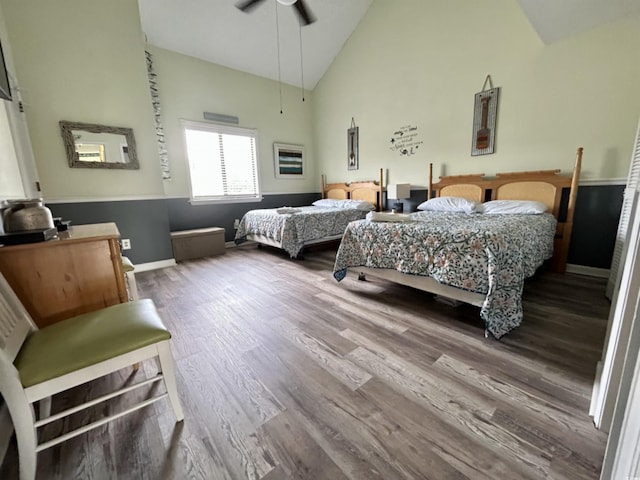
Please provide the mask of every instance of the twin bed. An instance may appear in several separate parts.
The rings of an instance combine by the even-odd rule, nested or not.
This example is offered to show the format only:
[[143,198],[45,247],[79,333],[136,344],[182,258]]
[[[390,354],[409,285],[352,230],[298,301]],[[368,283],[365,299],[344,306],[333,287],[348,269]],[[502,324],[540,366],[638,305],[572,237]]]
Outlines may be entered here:
[[[531,276],[544,261],[552,257],[551,268],[561,273],[565,270],[582,155],[581,147],[577,153],[573,175],[569,177],[559,175],[559,170],[507,173],[501,173],[491,180],[481,174],[444,177],[434,184],[430,173],[428,198],[434,190],[438,197],[453,197],[481,204],[486,200],[499,201],[484,204],[485,213],[461,213],[441,210],[423,211],[399,217],[397,222],[391,217],[377,216],[381,221],[366,220],[349,223],[337,253],[333,276],[339,281],[345,277],[349,268],[355,269],[358,273],[382,278],[481,307],[480,315],[485,325],[485,334],[499,338],[522,323],[522,291],[525,278]],[[542,203],[549,212],[536,214],[504,213],[504,209],[520,203],[512,200]],[[493,213],[490,207],[499,207]]]
[[381,168],[379,180],[363,181],[347,183],[325,183],[325,176],[322,177],[322,199],[311,206],[251,210],[244,215],[239,224],[234,243],[239,244],[248,240],[256,242],[260,245],[268,245],[285,250],[293,258],[297,258],[304,247],[313,244],[340,240],[348,224],[353,221],[365,218],[369,211],[379,211],[382,202],[383,182],[383,171]]

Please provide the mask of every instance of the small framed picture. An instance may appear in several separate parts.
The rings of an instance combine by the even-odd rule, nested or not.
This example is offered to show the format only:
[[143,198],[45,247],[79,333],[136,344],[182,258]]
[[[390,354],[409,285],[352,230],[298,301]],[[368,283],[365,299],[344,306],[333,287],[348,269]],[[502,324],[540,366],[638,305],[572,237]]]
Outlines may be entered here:
[[276,178],[303,179],[305,172],[305,158],[304,147],[305,146],[279,143],[274,143],[274,151],[275,173]]

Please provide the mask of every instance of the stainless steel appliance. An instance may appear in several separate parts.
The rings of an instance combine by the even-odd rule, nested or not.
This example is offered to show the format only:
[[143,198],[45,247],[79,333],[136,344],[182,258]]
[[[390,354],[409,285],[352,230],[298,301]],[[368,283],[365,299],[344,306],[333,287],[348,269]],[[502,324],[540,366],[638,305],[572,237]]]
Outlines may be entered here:
[[5,200],[0,209],[2,216],[2,225],[5,233],[47,229],[55,227],[51,211],[43,203],[42,199],[22,199],[20,200]]

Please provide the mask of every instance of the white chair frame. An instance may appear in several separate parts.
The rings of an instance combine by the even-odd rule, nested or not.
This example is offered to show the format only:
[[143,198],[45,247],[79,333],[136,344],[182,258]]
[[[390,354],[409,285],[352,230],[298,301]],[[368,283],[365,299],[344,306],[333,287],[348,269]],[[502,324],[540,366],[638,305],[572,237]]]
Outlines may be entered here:
[[[123,267],[126,287],[129,301],[137,300],[140,298],[135,277],[135,265],[132,270],[126,270],[125,258],[127,258],[123,256]],[[129,262],[128,258],[126,262]]]
[[126,285],[130,301],[136,300],[140,299],[138,291],[135,277],[135,273],[132,271],[130,272],[126,272],[124,273]]
[[[37,329],[31,318],[2,275],[0,275],[0,357],[0,391],[6,403],[16,432],[21,480],[35,480],[37,461],[37,453],[167,397],[171,403],[177,422],[183,421],[184,416],[177,391],[173,360],[168,339],[26,388],[22,386],[18,372],[13,363],[23,343],[29,334]],[[126,387],[55,414],[51,416],[51,396],[150,358],[155,358],[161,371],[156,376]],[[38,443],[38,428],[92,406],[136,389],[160,381],[164,383],[166,392],[140,402],[120,412],[98,420],[42,443]],[[39,418],[36,418],[34,402],[39,402]]]

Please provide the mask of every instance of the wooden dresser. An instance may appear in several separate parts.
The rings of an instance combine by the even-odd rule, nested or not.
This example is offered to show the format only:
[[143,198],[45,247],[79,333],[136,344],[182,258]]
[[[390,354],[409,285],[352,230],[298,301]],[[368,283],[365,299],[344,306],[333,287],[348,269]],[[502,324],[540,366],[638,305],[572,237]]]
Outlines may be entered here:
[[0,270],[38,326],[42,327],[79,314],[97,310],[107,306],[128,301],[118,239],[120,235],[115,223],[96,224],[72,226],[68,231],[59,233],[58,238],[44,242],[0,247]]

